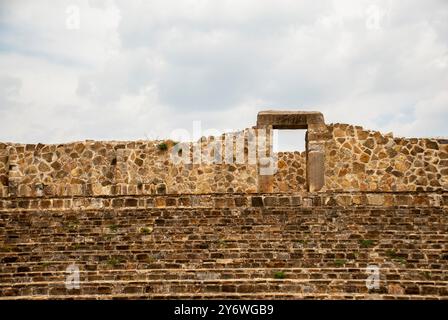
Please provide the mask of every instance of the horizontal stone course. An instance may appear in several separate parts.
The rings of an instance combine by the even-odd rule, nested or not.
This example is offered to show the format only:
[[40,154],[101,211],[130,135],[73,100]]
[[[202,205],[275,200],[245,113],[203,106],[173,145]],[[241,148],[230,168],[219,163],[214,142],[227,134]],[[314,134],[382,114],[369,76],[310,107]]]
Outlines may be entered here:
[[77,209],[135,208],[194,207],[230,208],[243,207],[291,207],[295,206],[302,207],[367,206],[388,207],[405,206],[428,207],[448,207],[448,192],[402,192],[398,193],[384,192],[353,192],[349,193],[324,192],[319,193],[270,194],[255,194],[251,195],[237,194],[231,194],[223,195],[219,194],[185,195],[143,195],[139,196],[91,197],[65,197],[43,198],[0,198],[0,210],[33,210],[37,209],[54,210]]

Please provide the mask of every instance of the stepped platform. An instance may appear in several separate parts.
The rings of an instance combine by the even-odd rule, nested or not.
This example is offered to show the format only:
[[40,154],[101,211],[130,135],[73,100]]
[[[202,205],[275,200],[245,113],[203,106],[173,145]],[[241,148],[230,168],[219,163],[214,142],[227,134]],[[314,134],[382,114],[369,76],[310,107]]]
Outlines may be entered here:
[[[273,194],[200,194],[78,197],[0,198],[0,299],[448,299],[448,192],[330,192],[308,193]],[[79,288],[66,288],[67,268],[70,264],[79,267]],[[371,289],[365,282],[371,274],[367,267],[378,267],[379,285]]]

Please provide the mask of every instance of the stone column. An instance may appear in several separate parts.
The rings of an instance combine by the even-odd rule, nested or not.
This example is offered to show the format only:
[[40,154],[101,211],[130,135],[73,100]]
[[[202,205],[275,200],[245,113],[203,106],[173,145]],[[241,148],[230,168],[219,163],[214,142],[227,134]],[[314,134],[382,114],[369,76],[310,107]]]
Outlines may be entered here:
[[308,130],[306,136],[307,165],[307,181],[308,191],[313,192],[321,190],[325,183],[325,143],[328,138],[328,131],[325,124],[322,122],[308,124]]
[[257,154],[258,186],[257,191],[260,193],[273,193],[274,175],[277,170],[277,162],[273,158],[273,145],[272,147],[273,139],[273,133],[272,126],[266,125],[268,126],[259,127],[256,129],[257,143]]

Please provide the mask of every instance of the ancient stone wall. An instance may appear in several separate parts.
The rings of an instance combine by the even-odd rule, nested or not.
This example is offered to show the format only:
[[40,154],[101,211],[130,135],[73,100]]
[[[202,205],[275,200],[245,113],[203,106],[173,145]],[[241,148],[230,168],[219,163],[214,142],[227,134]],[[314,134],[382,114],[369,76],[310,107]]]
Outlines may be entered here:
[[[0,299],[175,299],[234,299],[309,298],[322,299],[447,299],[448,236],[446,232],[448,203],[448,141],[440,139],[405,139],[345,124],[325,125],[319,112],[264,112],[254,128],[218,137],[201,138],[197,143],[178,144],[172,141],[99,142],[90,141],[53,145],[0,144]],[[269,135],[276,129],[307,129],[305,152],[279,152],[272,158],[271,148],[253,148],[254,137]],[[73,266],[79,271],[79,288],[68,288],[66,275]],[[371,274],[371,267],[377,267],[380,282],[374,289],[365,284]],[[277,171],[272,175],[262,174],[273,162]],[[176,164],[173,155],[187,161]]]
[[[174,164],[170,158],[173,142],[169,141],[102,142],[88,141],[54,145],[32,144],[0,144],[0,197],[76,196],[109,195],[170,194],[284,192],[296,192],[307,191],[307,165],[311,160],[308,152],[278,152],[278,170],[270,180],[271,190],[260,190],[259,163],[248,163],[248,128],[244,132],[244,163],[229,163],[208,164],[204,161],[196,164],[193,159],[194,151],[190,156],[191,164]],[[324,186],[321,191],[427,191],[448,190],[448,141],[439,139],[395,138],[390,134],[385,135],[375,131],[368,131],[358,126],[343,124],[327,124],[328,134],[324,144]],[[200,142],[203,152],[200,156],[203,161],[215,138],[204,138]],[[221,143],[221,159],[226,158],[224,138]],[[188,150],[193,151],[193,144],[188,144]]]
[[[174,164],[170,158],[172,144],[161,141],[113,142],[101,142],[87,141],[59,145],[27,144],[2,144],[2,153],[0,157],[0,179],[3,197],[10,196],[28,197],[53,196],[163,194],[168,193],[256,192],[256,182],[257,176],[255,164]],[[207,140],[202,143],[204,151]]]
[[448,141],[440,139],[394,138],[391,133],[385,135],[375,131],[366,131],[362,127],[343,124],[336,124],[327,126],[333,137],[327,141],[325,151],[325,168],[326,190],[343,191],[425,191],[448,190]]
[[306,152],[279,152],[277,154],[278,160],[277,164],[278,168],[278,172],[274,175],[273,184],[273,192],[297,192],[306,191]]

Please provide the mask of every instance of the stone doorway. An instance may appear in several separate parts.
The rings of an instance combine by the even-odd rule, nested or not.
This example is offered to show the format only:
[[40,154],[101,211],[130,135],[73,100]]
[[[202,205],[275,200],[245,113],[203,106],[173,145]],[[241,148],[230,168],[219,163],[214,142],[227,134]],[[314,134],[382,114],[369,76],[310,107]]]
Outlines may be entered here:
[[[305,137],[306,153],[306,187],[309,192],[315,192],[321,190],[325,183],[324,179],[325,159],[325,141],[329,138],[329,134],[322,113],[313,111],[260,111],[257,116],[257,123],[256,128],[266,130],[270,132],[276,129],[285,129],[290,130],[298,129],[307,130]],[[258,174],[258,192],[272,192],[273,176]]]

